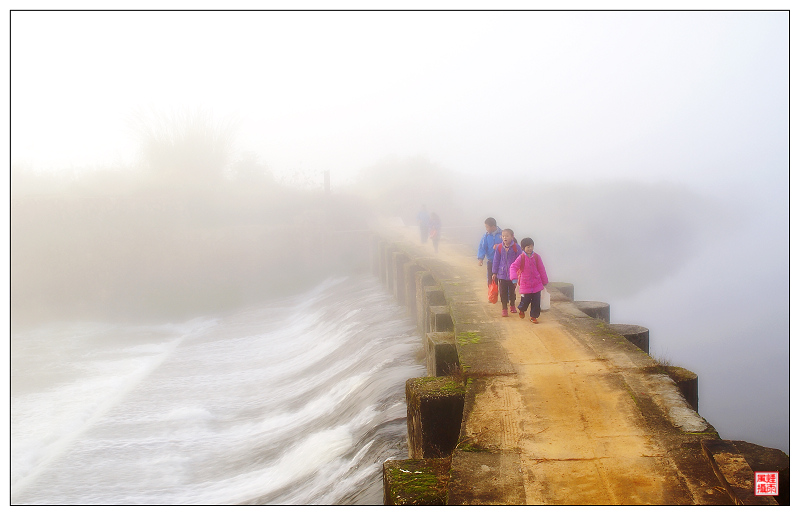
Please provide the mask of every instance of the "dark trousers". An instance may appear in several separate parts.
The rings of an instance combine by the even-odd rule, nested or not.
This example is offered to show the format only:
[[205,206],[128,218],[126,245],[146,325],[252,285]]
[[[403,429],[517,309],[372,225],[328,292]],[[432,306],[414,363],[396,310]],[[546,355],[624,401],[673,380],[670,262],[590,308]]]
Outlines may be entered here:
[[522,312],[527,311],[530,305],[530,317],[537,318],[541,315],[541,292],[537,292],[530,294],[522,294],[518,309]]
[[503,310],[507,309],[509,302],[512,306],[515,302],[516,298],[516,291],[515,293],[516,285],[511,281],[513,280],[498,279],[499,295],[502,305]]
[[487,261],[486,268],[487,266],[487,286],[491,284],[492,282],[492,261]]

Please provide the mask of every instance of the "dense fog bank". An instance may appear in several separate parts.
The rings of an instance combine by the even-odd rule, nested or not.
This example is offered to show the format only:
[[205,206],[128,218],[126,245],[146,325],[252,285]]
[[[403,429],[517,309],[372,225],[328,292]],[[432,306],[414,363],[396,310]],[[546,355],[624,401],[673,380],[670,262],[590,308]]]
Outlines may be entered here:
[[159,318],[182,317],[231,308],[258,299],[293,294],[331,274],[362,270],[368,262],[364,255],[351,247],[367,228],[366,206],[360,199],[342,193],[332,194],[267,182],[247,184],[223,179],[217,182],[189,183],[178,186],[145,184],[101,193],[93,182],[73,182],[68,189],[40,193],[22,187],[12,195],[11,244],[12,272],[12,322],[16,325],[51,319],[88,318]]

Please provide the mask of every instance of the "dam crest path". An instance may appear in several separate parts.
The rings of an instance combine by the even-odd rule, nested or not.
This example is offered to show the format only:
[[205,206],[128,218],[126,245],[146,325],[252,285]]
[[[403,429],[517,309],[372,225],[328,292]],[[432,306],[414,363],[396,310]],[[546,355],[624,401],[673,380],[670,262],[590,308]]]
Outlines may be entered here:
[[[773,497],[753,496],[746,483],[748,463],[732,441],[721,441],[715,429],[694,408],[664,368],[616,330],[602,314],[598,316],[574,301],[570,284],[550,282],[551,305],[535,324],[513,313],[501,318],[500,303],[490,304],[487,299],[486,272],[467,246],[441,241],[438,252],[420,244],[418,228],[381,228],[373,242],[373,270],[415,317],[425,342],[429,377],[450,378],[464,389],[431,390],[432,381],[409,380],[405,389],[409,408],[409,461],[388,461],[384,466],[385,503],[422,503],[523,505],[686,505],[777,504]],[[417,500],[412,491],[413,482],[402,475],[425,469],[436,472],[437,483]]]

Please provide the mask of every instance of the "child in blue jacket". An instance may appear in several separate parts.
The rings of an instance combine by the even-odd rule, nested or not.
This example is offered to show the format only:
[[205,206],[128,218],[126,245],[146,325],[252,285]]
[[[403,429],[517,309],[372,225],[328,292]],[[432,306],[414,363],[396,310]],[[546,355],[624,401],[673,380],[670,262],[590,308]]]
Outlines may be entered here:
[[483,266],[484,258],[487,262],[487,287],[492,281],[492,262],[494,258],[494,247],[502,242],[501,230],[498,227],[495,219],[490,217],[485,220],[486,233],[480,240],[477,257],[479,266]]

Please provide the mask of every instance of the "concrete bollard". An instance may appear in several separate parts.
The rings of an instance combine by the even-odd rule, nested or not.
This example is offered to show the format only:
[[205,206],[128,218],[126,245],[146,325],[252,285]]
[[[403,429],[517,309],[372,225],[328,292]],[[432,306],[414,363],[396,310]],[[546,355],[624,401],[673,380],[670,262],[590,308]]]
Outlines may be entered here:
[[454,333],[450,332],[431,332],[426,335],[426,358],[427,374],[430,376],[443,376],[452,375],[455,370],[459,368],[459,363]]
[[416,273],[424,271],[424,269],[411,260],[403,265],[406,291],[405,297],[406,301],[406,305],[410,314],[416,314],[417,295],[416,280]]
[[610,328],[620,334],[642,351],[649,354],[649,329],[638,325],[618,324],[610,324]]
[[693,410],[699,413],[698,380],[697,374],[684,368],[676,366],[666,366],[667,374],[677,385],[679,390]]
[[404,264],[410,260],[410,259],[405,253],[396,251],[392,255],[392,277],[391,286],[394,296],[401,305],[405,305],[406,303],[405,294],[406,296],[405,273]]
[[421,271],[416,273],[415,277],[416,293],[416,315],[418,331],[422,335],[426,334],[427,322],[427,316],[428,304],[425,289],[430,286],[434,285],[435,281],[431,273],[427,271]]
[[447,457],[454,451],[460,432],[464,407],[465,389],[463,383],[452,377],[425,377],[409,379],[406,384],[407,417],[409,456],[414,459]]
[[558,291],[566,297],[570,301],[574,301],[574,288],[573,284],[569,283],[561,282],[551,282],[547,284],[547,289],[552,295],[554,290]]
[[610,321],[610,306],[608,303],[592,301],[575,301],[574,304],[580,311],[591,317],[602,320],[608,324]]
[[451,315],[448,306],[429,306],[429,326],[428,331],[433,332],[442,332],[453,331],[454,327]]
[[423,301],[424,305],[422,325],[423,330],[423,334],[431,330],[431,315],[430,308],[434,306],[442,306],[446,305],[446,301],[443,290],[437,286],[427,286],[423,288]]
[[393,254],[396,250],[395,244],[388,244],[384,250],[383,261],[384,265],[382,270],[383,274],[382,281],[384,285],[386,285],[389,291],[393,291],[393,278],[394,274],[392,264],[392,258]]

